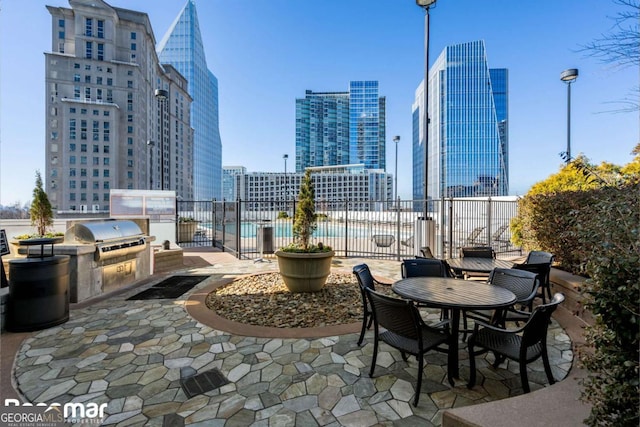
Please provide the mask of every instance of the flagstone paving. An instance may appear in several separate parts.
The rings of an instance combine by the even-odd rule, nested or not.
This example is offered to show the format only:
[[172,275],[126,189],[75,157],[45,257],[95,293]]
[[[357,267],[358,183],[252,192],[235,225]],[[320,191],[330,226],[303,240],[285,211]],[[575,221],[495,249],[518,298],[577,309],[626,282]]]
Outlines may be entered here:
[[[443,411],[448,408],[470,405],[522,394],[517,363],[506,362],[496,369],[491,367],[492,355],[478,361],[478,385],[471,390],[466,387],[469,370],[465,344],[460,348],[461,378],[452,388],[446,379],[446,355],[435,352],[428,354],[419,405],[412,406],[417,370],[415,358],[404,363],[399,352],[381,344],[374,378],[369,377],[373,346],[373,331],[368,332],[363,346],[357,347],[358,333],[350,334],[317,338],[262,338],[234,335],[197,321],[187,313],[188,293],[175,300],[125,300],[139,288],[71,312],[70,320],[60,326],[34,333],[19,349],[14,366],[14,377],[19,391],[27,401],[51,403],[84,402],[108,405],[103,425],[284,426],[440,425]],[[217,281],[241,274],[276,270],[276,264],[236,261],[180,272],[212,276],[196,286],[197,291]],[[551,366],[555,377],[559,381],[567,375],[573,360],[570,338],[555,321],[550,325],[548,339]],[[181,386],[183,380],[216,369],[229,383],[189,398]],[[367,260],[374,274],[394,280],[399,278],[398,262]],[[531,390],[548,386],[542,363],[538,361],[529,365]],[[350,271],[352,265],[364,260],[338,261],[343,271]],[[438,313],[425,313],[426,318],[436,320]]]

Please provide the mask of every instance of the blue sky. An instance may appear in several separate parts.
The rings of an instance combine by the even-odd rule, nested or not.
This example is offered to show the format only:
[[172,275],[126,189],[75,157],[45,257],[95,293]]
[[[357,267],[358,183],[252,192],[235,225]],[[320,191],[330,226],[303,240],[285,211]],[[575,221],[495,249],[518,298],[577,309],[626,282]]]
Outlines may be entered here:
[[[398,185],[401,198],[411,198],[411,109],[416,89],[424,73],[424,12],[411,0],[196,0],[196,4],[208,65],[219,80],[220,129],[223,146],[223,165],[245,165],[249,171],[284,171],[283,153],[289,154],[288,170],[292,171],[295,154],[295,98],[304,97],[305,90],[324,91],[347,91],[349,80],[379,80],[381,94],[387,98],[387,170],[393,174],[395,162],[393,135],[400,135]],[[639,113],[606,113],[617,107],[611,103],[624,98],[639,81],[639,68],[620,69],[584,56],[578,49],[611,29],[618,7],[612,0],[540,0],[532,3],[509,0],[439,0],[431,11],[430,56],[432,63],[446,45],[484,39],[490,68],[509,68],[510,162],[510,194],[523,194],[535,183],[558,171],[563,162],[559,155],[566,147],[567,86],[558,79],[565,68],[579,68],[580,76],[572,86],[572,154],[583,153],[594,162],[629,163],[631,150],[639,140]],[[44,172],[44,54],[51,49],[51,19],[45,5],[68,7],[68,1],[4,0],[0,5],[0,204],[30,201],[36,169]],[[160,40],[187,0],[110,0],[110,5],[146,12],[150,17],[156,40]]]

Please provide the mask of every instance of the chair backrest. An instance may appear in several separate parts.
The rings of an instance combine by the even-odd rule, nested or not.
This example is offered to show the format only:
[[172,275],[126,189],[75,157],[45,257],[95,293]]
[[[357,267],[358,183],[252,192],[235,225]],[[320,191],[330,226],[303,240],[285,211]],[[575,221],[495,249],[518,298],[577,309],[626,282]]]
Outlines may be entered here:
[[553,261],[554,255],[548,252],[542,251],[530,251],[526,259],[525,264],[532,264],[547,263],[551,264]]
[[487,258],[495,258],[495,251],[491,247],[479,246],[472,247],[460,247],[460,257],[464,258],[464,257]]
[[375,290],[375,282],[373,277],[367,264],[360,264],[353,267],[353,273],[356,277],[364,297],[366,298],[366,294],[364,294],[364,290],[368,288]]
[[469,245],[473,245],[476,244],[476,241],[484,230],[486,228],[484,227],[476,227],[467,237],[465,241],[465,243]]
[[560,304],[565,300],[565,296],[561,293],[556,293],[550,302],[546,304],[537,306],[533,311],[533,312],[523,329],[522,343],[525,348],[530,347],[546,339],[548,327],[552,314],[558,306]]
[[441,260],[433,258],[418,258],[414,259],[406,259],[402,261],[401,268],[401,273],[403,278],[412,277],[447,277],[447,269],[445,264]]
[[509,227],[507,224],[504,224],[502,225],[496,229],[496,231],[492,234],[491,239],[493,241],[499,240],[502,235]]
[[535,264],[514,264],[512,268],[514,269],[528,271],[537,274],[540,286],[545,286],[549,284],[550,277],[550,273],[551,263],[537,263]]
[[429,246],[425,246],[420,248],[420,252],[422,257],[425,258],[435,258]]
[[421,349],[422,337],[419,332],[420,326],[419,313],[412,301],[386,296],[369,289],[366,290],[373,312],[374,321],[377,327],[381,326],[389,331],[405,338],[417,341]]
[[382,234],[380,235],[374,235],[373,234],[372,239],[377,247],[390,247],[395,241],[395,236],[390,234]]
[[538,288],[538,275],[532,272],[520,270],[499,268],[495,268],[490,274],[488,281],[490,284],[507,289],[514,293],[517,299],[517,304],[524,304],[534,299]]

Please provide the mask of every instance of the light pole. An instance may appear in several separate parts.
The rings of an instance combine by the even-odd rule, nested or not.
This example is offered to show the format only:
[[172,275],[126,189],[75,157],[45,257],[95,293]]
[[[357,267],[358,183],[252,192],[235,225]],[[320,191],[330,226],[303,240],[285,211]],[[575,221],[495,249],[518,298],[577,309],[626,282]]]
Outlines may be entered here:
[[395,198],[398,199],[398,179],[397,175],[398,171],[398,144],[400,140],[400,136],[394,136],[393,140],[395,143],[395,171],[394,175],[395,183],[394,194],[395,192]]
[[429,149],[428,151],[429,135],[428,127],[429,123],[428,105],[429,101],[429,17],[429,8],[435,4],[436,0],[416,0],[416,4],[425,10],[425,39],[424,43],[425,57],[424,93],[423,123],[424,133],[424,144],[423,148],[424,152],[424,169],[423,194],[425,201],[423,214],[425,221],[428,217],[428,174],[429,168],[428,161]]
[[288,201],[288,190],[287,171],[287,164],[288,154],[284,154],[283,156],[284,162],[284,168],[285,188],[285,201]]
[[149,148],[149,170],[150,168],[149,180],[150,190],[153,190],[153,171],[154,173],[153,166],[153,148],[155,144],[154,141],[149,140],[147,141],[147,145]]
[[571,114],[571,83],[577,79],[578,75],[578,69],[571,68],[573,69],[567,69],[562,72],[560,76],[561,80],[567,84],[567,139],[566,160],[567,165],[571,160],[570,134],[571,134],[570,120]]
[[161,181],[161,190],[165,190],[165,167],[164,169],[165,161],[165,147],[164,124],[164,110],[165,102],[168,97],[168,91],[161,89],[155,89],[155,97],[159,100],[160,104],[160,147]]

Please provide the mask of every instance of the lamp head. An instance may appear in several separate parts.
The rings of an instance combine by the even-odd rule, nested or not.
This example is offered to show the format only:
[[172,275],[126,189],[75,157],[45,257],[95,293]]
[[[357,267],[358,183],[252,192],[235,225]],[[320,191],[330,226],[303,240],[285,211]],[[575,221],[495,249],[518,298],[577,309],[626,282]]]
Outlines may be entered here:
[[573,69],[568,69],[563,71],[560,76],[561,80],[567,83],[570,83],[577,79],[578,75],[578,69],[572,68]]
[[286,159],[284,160],[288,159],[288,154],[284,154],[283,157],[283,159]]
[[394,136],[393,139],[394,142],[398,143],[400,140],[400,136]]
[[416,0],[416,4],[421,7],[427,9],[434,4],[435,4],[436,0]]
[[163,100],[168,98],[168,91],[167,91],[163,89],[156,89],[154,93],[155,97]]

